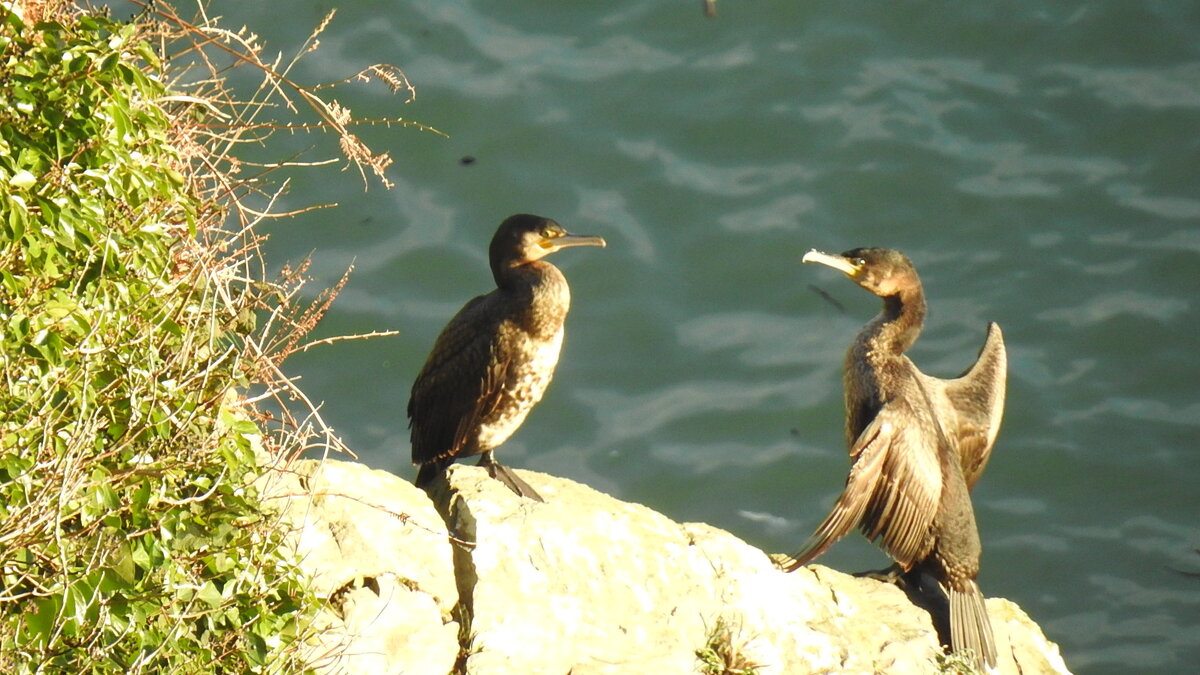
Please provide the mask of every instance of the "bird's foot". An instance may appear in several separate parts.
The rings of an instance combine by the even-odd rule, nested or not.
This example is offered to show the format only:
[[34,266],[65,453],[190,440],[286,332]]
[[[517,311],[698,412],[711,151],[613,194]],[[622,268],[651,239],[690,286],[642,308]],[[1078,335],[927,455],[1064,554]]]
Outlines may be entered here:
[[515,471],[493,460],[486,455],[480,461],[479,465],[485,468],[491,477],[498,480],[507,486],[517,495],[539,502],[546,502],[529,484],[518,476]]
[[895,585],[904,588],[907,584],[905,577],[905,570],[898,564],[894,564],[889,567],[879,570],[870,570],[856,573],[852,575],[861,578],[867,578]]

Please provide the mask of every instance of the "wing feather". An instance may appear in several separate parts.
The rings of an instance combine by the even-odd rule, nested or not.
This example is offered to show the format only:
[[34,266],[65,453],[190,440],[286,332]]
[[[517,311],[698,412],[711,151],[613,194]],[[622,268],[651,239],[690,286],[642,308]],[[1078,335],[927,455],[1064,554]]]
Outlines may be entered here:
[[884,480],[877,489],[868,508],[862,527],[869,539],[882,538],[881,544],[893,559],[908,567],[927,555],[934,543],[932,528],[943,489],[943,477],[937,454],[936,430],[932,426],[934,422],[919,416],[906,403],[907,397],[901,397],[885,404],[877,419],[881,424],[892,427],[890,446],[883,465]]
[[808,539],[802,549],[785,561],[782,567],[788,571],[792,571],[820,556],[834,543],[846,535],[862,521],[867,505],[876,489],[882,475],[882,470],[890,442],[888,437],[881,438],[882,425],[873,423],[866,428],[860,436],[859,450],[843,491],[836,502],[831,512]]
[[815,559],[857,525],[870,540],[882,537],[884,549],[895,559],[908,567],[929,552],[934,543],[931,530],[942,488],[941,473],[935,452],[922,449],[919,429],[914,429],[905,415],[910,411],[902,402],[892,402],[885,405],[859,436],[849,454],[856,458],[845,487],[831,512],[806,542],[803,548],[781,566],[790,571]]
[[949,435],[956,437],[962,472],[969,488],[973,487],[981,476],[990,458],[1002,421],[1006,393],[1007,359],[1002,332],[997,324],[990,322],[984,344],[975,363],[958,378],[946,380],[928,377],[924,378],[938,408],[937,413],[940,420],[955,420],[946,430]]
[[497,374],[496,336],[489,310],[489,294],[473,298],[453,317],[438,337],[424,366],[414,382],[407,410],[410,420],[413,464],[421,464],[457,456],[467,450],[472,426],[484,409],[495,404],[503,377]]

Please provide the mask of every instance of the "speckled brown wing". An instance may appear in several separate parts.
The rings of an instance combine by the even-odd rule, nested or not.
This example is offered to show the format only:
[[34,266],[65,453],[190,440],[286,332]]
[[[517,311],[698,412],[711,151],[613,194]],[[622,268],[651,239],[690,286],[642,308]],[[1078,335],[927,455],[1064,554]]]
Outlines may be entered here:
[[891,557],[907,567],[926,555],[933,546],[931,527],[941,495],[942,477],[936,451],[922,447],[928,442],[926,424],[912,424],[913,411],[902,398],[885,404],[875,418],[861,433],[850,451],[854,461],[846,486],[830,514],[809,539],[804,548],[781,566],[790,571],[813,560],[858,525],[869,539],[882,538],[882,545]]
[[963,475],[968,487],[974,487],[987,465],[1000,428],[1005,404],[1007,366],[1006,352],[1002,332],[997,324],[990,322],[985,342],[975,363],[958,378],[944,381],[944,395],[954,410],[954,415],[946,415],[937,410],[940,419],[957,419],[957,432],[959,452]]
[[883,468],[883,477],[868,506],[860,527],[869,540],[881,539],[881,545],[893,559],[908,568],[928,554],[935,542],[932,526],[943,492],[943,473],[939,458],[937,429],[932,419],[910,406],[909,401],[919,400],[918,395],[900,395],[885,404],[878,418],[881,422],[881,434],[890,434],[891,440]]
[[478,420],[498,399],[504,376],[496,372],[506,367],[493,356],[497,349],[495,324],[499,320],[491,316],[490,305],[494,293],[477,297],[468,302],[450,321],[438,337],[428,359],[414,382],[407,410],[410,421],[413,464],[423,464],[444,459],[474,454],[472,433],[478,426]]

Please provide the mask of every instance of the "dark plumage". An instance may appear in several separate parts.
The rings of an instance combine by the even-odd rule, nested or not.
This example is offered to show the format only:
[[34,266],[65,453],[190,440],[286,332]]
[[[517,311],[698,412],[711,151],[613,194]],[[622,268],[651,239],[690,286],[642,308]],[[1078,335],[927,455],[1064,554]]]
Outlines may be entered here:
[[924,375],[904,353],[918,338],[927,308],[918,275],[906,255],[887,249],[861,247],[835,256],[811,250],[803,259],[839,269],[859,285],[883,299],[883,311],[864,327],[846,354],[844,378],[847,440],[852,466],[845,488],[829,515],[801,550],[783,567],[789,572],[816,558],[857,525],[870,540],[877,540],[905,572],[925,573],[936,579],[948,598],[951,650],[973,649],[979,664],[996,665],[996,649],[982,594],[977,584],[981,546],[969,493],[987,464],[1001,421],[1005,393],[1006,357],[1000,328],[989,323],[987,339],[975,364],[956,379],[944,380]]
[[553,220],[521,213],[503,220],[491,242],[488,257],[497,289],[469,301],[449,322],[437,339],[431,353],[415,381],[407,409],[410,420],[413,463],[420,466],[415,484],[425,488],[458,458],[481,454],[480,464],[518,494],[541,501],[541,497],[515,473],[493,461],[492,452],[518,428],[534,405],[540,400],[554,373],[562,341],[564,321],[570,306],[570,289],[560,270],[541,258],[568,246],[606,246],[602,237],[571,235]]

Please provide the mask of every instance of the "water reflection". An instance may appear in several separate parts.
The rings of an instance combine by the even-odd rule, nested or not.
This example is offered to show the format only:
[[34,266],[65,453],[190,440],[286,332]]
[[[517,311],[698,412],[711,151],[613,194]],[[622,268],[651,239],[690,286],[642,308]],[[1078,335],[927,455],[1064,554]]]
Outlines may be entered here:
[[1173,66],[1149,68],[1115,68],[1091,67],[1080,65],[1063,65],[1046,68],[1046,73],[1064,76],[1071,79],[1102,101],[1112,106],[1128,106],[1155,109],[1176,107],[1191,108],[1200,108],[1200,63],[1187,63]]

